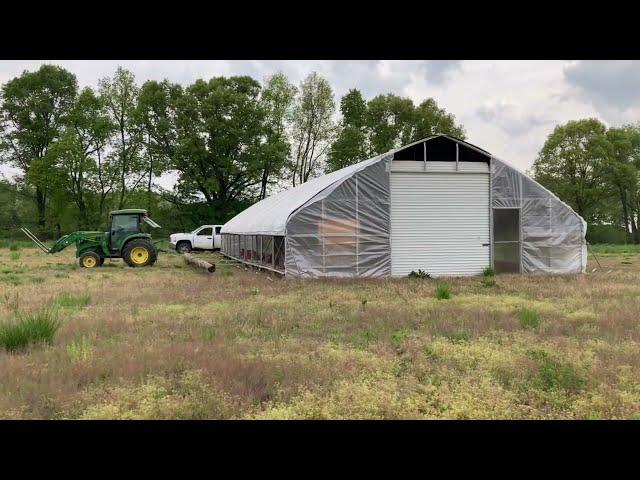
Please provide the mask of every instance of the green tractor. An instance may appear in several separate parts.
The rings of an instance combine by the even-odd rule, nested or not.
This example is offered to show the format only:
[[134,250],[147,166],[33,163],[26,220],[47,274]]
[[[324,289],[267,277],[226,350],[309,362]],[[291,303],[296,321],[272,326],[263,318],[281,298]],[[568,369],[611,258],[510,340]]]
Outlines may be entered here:
[[79,260],[80,267],[93,268],[103,265],[105,258],[122,258],[129,266],[134,267],[152,266],[157,261],[157,250],[152,242],[150,234],[142,232],[141,225],[143,221],[155,229],[161,227],[147,216],[147,211],[143,209],[124,209],[110,212],[109,217],[110,228],[108,232],[90,231],[78,231],[60,237],[50,249],[25,227],[21,229],[43,252],[52,254],[60,251],[72,244],[76,243],[76,256]]

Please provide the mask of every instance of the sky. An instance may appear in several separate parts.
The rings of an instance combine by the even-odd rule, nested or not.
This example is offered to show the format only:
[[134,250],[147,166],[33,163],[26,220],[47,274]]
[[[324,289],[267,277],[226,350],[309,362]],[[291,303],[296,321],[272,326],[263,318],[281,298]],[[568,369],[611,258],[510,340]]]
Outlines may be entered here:
[[[610,127],[640,121],[640,61],[527,61],[391,60],[315,60],[311,61],[265,60],[202,61],[190,60],[116,61],[92,61],[84,60],[62,61],[49,60],[45,61],[0,61],[0,84],[28,70],[34,70],[44,63],[59,65],[76,74],[80,87],[88,86],[97,87],[98,80],[112,75],[118,65],[131,70],[140,84],[146,80],[168,80],[186,85],[200,78],[207,79],[214,76],[249,75],[261,81],[266,77],[279,71],[283,72],[296,84],[314,70],[331,82],[337,106],[341,97],[351,88],[358,88],[367,100],[378,94],[392,93],[411,98],[417,104],[430,97],[434,98],[439,106],[456,117],[456,122],[464,126],[468,141],[488,151],[522,170],[530,168],[547,137],[558,123],[594,116]],[[166,177],[159,182],[163,187],[170,187],[173,179]],[[12,171],[8,166],[0,166],[0,173],[11,175]]]

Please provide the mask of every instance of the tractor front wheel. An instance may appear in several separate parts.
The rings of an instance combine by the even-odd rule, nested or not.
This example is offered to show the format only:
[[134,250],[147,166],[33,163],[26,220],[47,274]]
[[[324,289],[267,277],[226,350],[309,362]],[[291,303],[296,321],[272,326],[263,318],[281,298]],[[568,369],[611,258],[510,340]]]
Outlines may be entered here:
[[140,267],[153,265],[157,259],[157,253],[151,242],[143,239],[134,239],[127,243],[123,248],[122,257],[127,264],[132,267]]
[[102,265],[101,258],[97,253],[93,252],[84,252],[79,258],[79,263],[81,267],[88,268],[93,268],[98,267]]

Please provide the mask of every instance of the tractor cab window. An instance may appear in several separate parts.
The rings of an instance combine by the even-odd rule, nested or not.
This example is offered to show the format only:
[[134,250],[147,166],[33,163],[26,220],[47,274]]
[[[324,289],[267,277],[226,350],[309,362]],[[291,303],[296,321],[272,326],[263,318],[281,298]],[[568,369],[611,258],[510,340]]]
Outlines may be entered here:
[[116,215],[112,217],[112,223],[110,239],[110,248],[112,252],[119,251],[122,246],[122,243],[125,238],[131,235],[139,232],[139,216],[134,214],[129,215]]
[[112,230],[116,230],[116,233],[121,232],[136,232],[140,229],[138,225],[139,221],[138,215],[116,215],[113,219],[113,226]]

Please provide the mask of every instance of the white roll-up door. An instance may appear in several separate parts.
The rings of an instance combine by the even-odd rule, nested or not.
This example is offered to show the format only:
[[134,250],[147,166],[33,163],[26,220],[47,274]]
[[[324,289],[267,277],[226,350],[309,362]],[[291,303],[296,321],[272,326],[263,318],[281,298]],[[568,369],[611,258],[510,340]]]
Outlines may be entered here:
[[413,270],[421,269],[433,275],[471,275],[480,274],[484,268],[490,265],[490,246],[489,175],[479,164],[464,167],[461,162],[459,171],[429,170],[429,161],[425,171],[408,171],[400,165],[392,166],[391,181],[391,234],[392,276],[405,276]]

